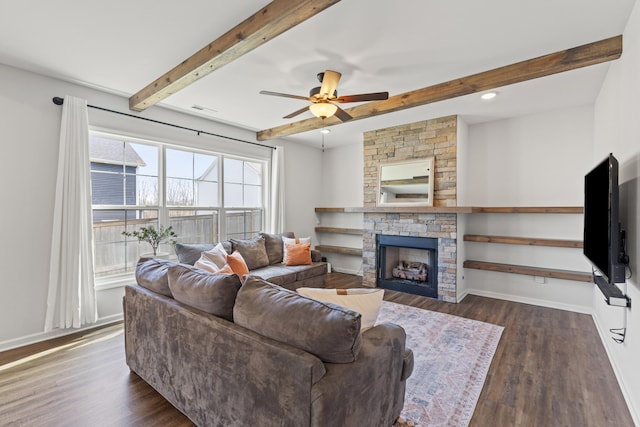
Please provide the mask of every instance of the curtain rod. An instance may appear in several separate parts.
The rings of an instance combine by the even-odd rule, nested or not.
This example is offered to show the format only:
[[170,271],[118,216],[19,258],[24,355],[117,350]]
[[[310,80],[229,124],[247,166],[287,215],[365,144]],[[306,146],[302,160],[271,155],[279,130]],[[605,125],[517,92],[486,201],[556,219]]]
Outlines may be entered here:
[[[271,149],[275,149],[277,147],[262,144],[226,136],[208,132],[170,123],[152,119],[118,111],[88,104],[87,107],[121,115],[137,119],[143,120],[176,128],[189,131],[196,132],[198,135],[203,134],[213,136],[244,143],[258,146]],[[52,102],[57,105],[63,105],[64,101],[63,97],[53,97]]]

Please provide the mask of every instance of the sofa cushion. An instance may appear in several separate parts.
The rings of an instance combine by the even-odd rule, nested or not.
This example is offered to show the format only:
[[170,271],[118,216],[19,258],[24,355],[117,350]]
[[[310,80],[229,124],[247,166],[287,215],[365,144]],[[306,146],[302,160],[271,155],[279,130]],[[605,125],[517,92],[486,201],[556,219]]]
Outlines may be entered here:
[[269,260],[265,244],[265,240],[262,236],[258,236],[252,239],[247,239],[241,240],[231,239],[233,247],[233,252],[237,251],[241,254],[245,261],[249,270],[252,270],[269,265]]
[[168,283],[168,268],[176,263],[167,260],[152,258],[143,258],[145,257],[139,259],[136,268],[135,275],[137,283],[141,286],[148,289],[163,295],[171,297],[173,296]]
[[263,279],[281,286],[285,286],[292,283],[296,281],[297,271],[294,270],[281,264],[279,265],[272,265],[265,267],[260,268],[253,271],[251,273],[252,276],[257,276]]
[[228,320],[233,320],[233,307],[237,293],[241,286],[241,282],[237,274],[211,274],[188,265],[178,264],[168,268],[168,283],[175,300],[187,305]]
[[[178,257],[179,262],[181,263],[193,265],[200,257],[203,252],[212,250],[217,244],[215,243],[177,243],[175,247],[175,251]],[[231,253],[231,243],[227,241],[221,243],[227,253]]]
[[355,361],[362,345],[360,331],[361,315],[355,311],[332,304],[314,300],[256,277],[249,276],[238,293],[233,312],[235,323],[262,335],[306,351],[329,363],[349,363]]
[[292,232],[287,232],[278,234],[259,233],[265,240],[265,245],[270,264],[275,264],[283,262],[283,242],[282,237],[293,238],[295,234]]
[[291,272],[295,272],[296,276],[296,281],[302,281],[314,277],[324,275],[327,271],[327,264],[322,262],[318,263],[313,263],[312,265],[294,266],[287,266],[286,268]]
[[286,257],[283,262],[287,266],[308,265],[312,265],[310,243],[301,243],[299,244],[286,244]]
[[383,301],[384,289],[370,288],[336,289],[323,289],[302,287],[295,290],[300,294],[317,300],[336,304],[358,312],[362,315],[361,328],[363,331],[367,329],[372,328],[375,324]]

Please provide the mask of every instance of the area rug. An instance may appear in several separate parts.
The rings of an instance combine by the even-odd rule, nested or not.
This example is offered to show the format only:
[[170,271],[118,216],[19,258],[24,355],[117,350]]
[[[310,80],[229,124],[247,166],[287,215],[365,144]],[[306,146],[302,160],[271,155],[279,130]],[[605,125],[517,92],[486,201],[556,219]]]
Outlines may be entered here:
[[407,347],[411,348],[414,354],[414,370],[406,385],[405,403],[401,415],[402,422],[396,425],[421,427],[428,426],[468,426],[484,383],[492,359],[504,327],[446,314],[384,301],[378,318],[378,323],[394,323],[403,327],[407,335]]

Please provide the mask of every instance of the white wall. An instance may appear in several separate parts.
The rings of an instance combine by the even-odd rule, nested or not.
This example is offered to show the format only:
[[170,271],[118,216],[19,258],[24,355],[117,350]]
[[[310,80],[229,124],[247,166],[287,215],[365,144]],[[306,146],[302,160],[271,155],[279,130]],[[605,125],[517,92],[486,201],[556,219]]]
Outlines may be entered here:
[[322,185],[322,154],[321,150],[292,142],[286,142],[282,144],[285,148],[285,223],[284,230],[294,232],[297,237],[312,237],[312,248],[318,243],[314,228],[316,223],[315,208],[320,206],[320,196]]
[[[638,366],[640,359],[640,284],[638,278],[640,274],[640,188],[638,184],[640,177],[640,4],[636,3],[623,34],[623,53],[621,58],[611,64],[595,106],[594,148],[592,158],[592,167],[611,153],[618,159],[620,166],[619,184],[620,192],[621,220],[627,232],[627,250],[633,275],[625,285],[620,286],[631,298],[633,306],[629,309],[606,306],[597,287],[593,289],[594,318],[600,332],[636,425],[640,425],[640,370]],[[627,326],[625,343],[619,345],[611,339],[610,328],[619,328]]]
[[[317,206],[324,207],[361,207],[363,203],[363,167],[364,161],[362,140],[353,143],[326,150],[322,155],[322,180],[321,203]],[[317,215],[317,221],[319,225],[330,227],[355,228],[361,229],[363,225],[363,213],[323,213]],[[334,271],[362,275],[362,258],[357,256],[345,255],[327,252],[323,254],[331,264]],[[319,233],[317,237],[323,245],[341,246],[353,248],[362,248],[362,236],[339,234]]]
[[[3,244],[0,249],[0,268],[2,272],[0,307],[0,351],[9,348],[44,339],[67,331],[61,331],[46,335],[42,333],[44,322],[49,270],[50,245],[61,113],[61,107],[54,105],[51,100],[55,96],[71,95],[87,99],[90,104],[128,113],[128,98],[23,71],[0,64],[0,129],[2,133],[1,156],[4,161],[0,173],[3,207],[0,211],[0,222],[3,226]],[[207,148],[222,152],[259,158],[269,158],[272,150],[224,139],[202,135],[96,110],[89,109],[90,127],[192,147]],[[288,180],[299,185],[292,185],[287,192],[289,225],[298,233],[311,234],[314,220],[313,207],[319,202],[317,187],[320,180],[320,150],[293,147],[286,156]],[[142,116],[249,141],[255,141],[255,133],[193,116],[180,113],[157,106],[139,114]],[[98,309],[101,322],[121,317],[122,287],[98,292]]]
[[[591,167],[593,115],[592,106],[584,106],[469,126],[464,169],[458,183],[461,196],[460,204],[475,206],[583,206],[583,176]],[[464,281],[469,293],[583,312],[591,312],[592,284],[546,278],[544,283],[536,283],[535,277],[466,269]],[[582,215],[550,214],[466,214],[464,225],[466,233],[582,240]],[[467,259],[511,264],[590,272],[590,267],[579,249],[537,247],[466,242],[464,245]]]

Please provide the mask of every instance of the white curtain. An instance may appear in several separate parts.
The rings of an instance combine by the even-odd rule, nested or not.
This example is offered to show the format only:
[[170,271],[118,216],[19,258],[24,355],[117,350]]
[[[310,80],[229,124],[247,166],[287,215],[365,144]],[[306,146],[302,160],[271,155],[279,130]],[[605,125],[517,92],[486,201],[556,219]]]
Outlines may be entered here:
[[96,323],[97,311],[94,283],[90,175],[87,100],[66,96],[64,100],[61,123],[57,177],[51,246],[50,272],[45,325],[45,332],[56,328],[78,328],[86,324]]
[[270,228],[270,233],[281,233],[284,231],[285,217],[285,195],[284,156],[284,147],[278,146],[272,152],[272,158],[271,167],[272,171],[271,182],[271,198],[270,209],[271,207],[270,217],[271,221]]

